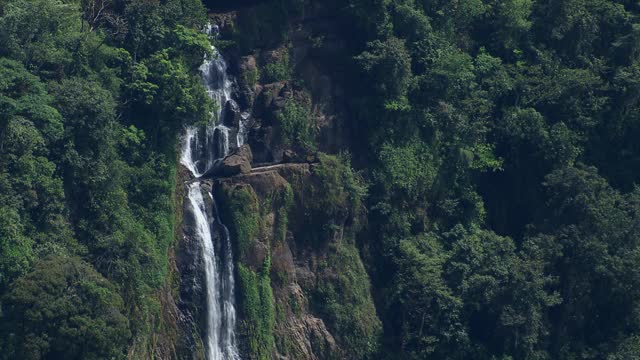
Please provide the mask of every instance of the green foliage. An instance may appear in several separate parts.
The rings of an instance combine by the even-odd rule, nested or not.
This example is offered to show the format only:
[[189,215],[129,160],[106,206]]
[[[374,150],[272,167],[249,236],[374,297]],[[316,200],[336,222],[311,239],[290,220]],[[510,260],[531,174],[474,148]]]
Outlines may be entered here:
[[371,253],[371,269],[385,331],[384,358],[562,359],[634,357],[638,320],[635,302],[635,291],[620,284],[635,284],[634,271],[623,265],[637,262],[638,242],[629,231],[638,218],[634,209],[640,148],[634,140],[638,136],[637,49],[637,10],[625,2],[589,1],[457,1],[421,1],[369,2],[368,7],[348,0],[335,2],[348,9],[345,29],[358,29],[364,9],[371,11],[378,24],[349,45],[350,55],[356,53],[353,73],[346,76],[354,135],[352,149],[371,183],[369,194],[369,238],[362,246]]
[[[637,190],[624,197],[609,186],[605,180],[597,174],[594,168],[581,167],[560,169],[547,176],[545,184],[549,199],[545,219],[537,229],[540,233],[529,238],[536,247],[548,249],[546,261],[553,273],[558,274],[558,284],[553,287],[563,299],[557,310],[565,316],[574,317],[577,321],[562,325],[564,318],[551,319],[552,333],[565,353],[587,352],[605,354],[615,349],[615,343],[608,339],[618,339],[628,334],[625,317],[637,307],[636,285],[640,280],[629,266],[639,260],[639,243],[634,229],[637,222]],[[591,316],[586,317],[581,315],[587,313]]]
[[4,289],[9,282],[26,272],[30,267],[31,262],[34,256],[33,251],[33,241],[24,235],[24,227],[17,212],[13,209],[3,208],[0,208],[0,218],[0,246],[3,256],[0,262],[0,283]]
[[377,352],[382,328],[372,301],[369,280],[357,250],[354,245],[343,242],[332,247],[327,258],[320,267],[320,273],[331,273],[320,277],[317,289],[312,298],[313,306],[322,314],[330,329],[351,359],[365,359],[370,358]]
[[[639,242],[637,237],[640,167],[640,75],[638,11],[630,1],[469,0],[447,1],[327,0],[319,8],[298,0],[272,0],[239,12],[232,36],[240,54],[287,45],[288,30],[319,14],[332,20],[330,32],[313,25],[313,60],[327,66],[348,95],[344,115],[353,138],[351,151],[371,185],[366,199],[364,181],[344,157],[320,156],[308,194],[296,194],[311,225],[305,235],[315,239],[358,221],[368,205],[368,229],[357,241],[367,255],[384,332],[383,347],[375,353],[380,327],[369,299],[365,273],[352,242],[331,244],[324,270],[335,278],[322,282],[315,307],[323,314],[339,343],[351,358],[554,359],[624,359],[638,357]],[[162,327],[155,293],[166,281],[168,248],[172,240],[175,135],[183,125],[205,119],[213,108],[194,70],[211,44],[199,31],[208,19],[201,0],[109,1],[99,15],[89,1],[33,0],[0,1],[0,279],[3,358],[145,358],[154,352],[155,330]],[[264,358],[272,357],[274,314],[268,262],[258,271],[243,263],[237,268],[250,348]],[[249,188],[230,189],[223,213],[242,259],[261,227],[256,195]],[[277,119],[283,145],[306,152],[316,149],[316,130],[309,101],[288,100]],[[292,80],[291,60],[288,53],[257,72],[247,73],[244,82]],[[276,200],[276,241],[287,237],[289,190]]]
[[225,210],[222,215],[224,223],[229,225],[230,234],[236,245],[238,257],[242,259],[246,256],[253,242],[255,241],[260,229],[258,201],[256,194],[250,186],[243,186],[241,187],[224,188],[221,195],[223,196]]
[[92,359],[119,358],[124,356],[128,340],[131,335],[123,301],[112,284],[93,269],[89,264],[73,257],[50,257],[38,262],[32,271],[16,281],[12,289],[2,300],[6,319],[1,329],[7,342],[3,358],[12,358],[11,354],[20,354],[20,358],[29,359],[54,358],[58,357]]
[[[20,0],[0,3],[0,214],[0,252],[0,294],[14,296],[15,318],[2,311],[0,323],[11,346],[3,349],[5,358],[121,358],[126,354],[135,359],[154,352],[153,333],[162,328],[157,290],[166,283],[168,249],[173,239],[174,135],[184,122],[207,116],[211,105],[193,67],[210,47],[208,40],[198,30],[206,22],[206,11],[198,0],[138,1],[105,1],[103,9],[97,14],[94,2]],[[39,322],[30,318],[26,306],[31,300],[25,287],[42,293],[43,301],[51,302],[42,316],[52,316]],[[60,285],[69,271],[65,261],[80,269],[87,277],[68,277],[69,287]],[[74,328],[63,327],[56,313],[63,317],[68,315]],[[93,283],[101,298],[93,292],[83,293]],[[105,307],[103,300],[117,305],[107,309],[90,307]],[[56,256],[54,260],[41,260],[48,255]],[[137,346],[126,349],[134,341]]]
[[29,68],[36,69],[38,73],[50,76],[59,76],[65,67],[71,66],[74,59],[71,46],[74,40],[79,40],[80,17],[76,7],[59,0],[48,1],[44,0],[19,0],[10,2],[3,6],[0,26],[3,30],[0,35],[0,48],[2,48],[2,55],[19,61]]
[[272,48],[282,43],[287,38],[290,18],[299,14],[302,10],[304,4],[304,0],[271,0],[266,2],[262,2],[244,11],[239,12],[234,33],[234,41],[243,53],[248,53],[255,49]]
[[[170,57],[168,49],[152,54],[145,64],[154,76],[148,80],[159,89],[154,96],[149,110],[155,114],[159,114],[163,120],[154,125],[169,133],[174,133],[179,129],[180,121],[187,122],[193,122],[205,118],[212,109],[212,102],[204,92],[198,76],[189,72],[187,67],[178,59]],[[159,130],[154,128],[154,132]]]
[[374,41],[368,44],[368,50],[364,52],[356,58],[361,67],[369,76],[378,80],[374,90],[378,93],[392,99],[396,99],[405,95],[408,87],[411,74],[410,66],[411,60],[403,40],[392,37],[383,42],[379,40]]
[[265,65],[262,70],[261,75],[263,82],[268,83],[283,81],[289,80],[292,72],[289,57],[289,49],[284,47],[284,51],[280,52],[274,62],[270,62]]
[[383,145],[380,151],[380,161],[382,165],[380,169],[376,174],[377,180],[390,191],[397,192],[405,199],[424,199],[424,192],[427,192],[434,181],[436,176],[437,168],[434,168],[435,162],[429,150],[422,144],[418,142],[414,142],[401,147],[396,147],[389,144]]
[[361,214],[363,199],[367,191],[367,187],[361,175],[351,168],[350,160],[347,155],[334,156],[320,153],[319,157],[320,163],[314,169],[315,182],[311,190],[311,197],[315,200],[307,205],[312,213],[312,218],[314,223],[333,225],[340,225],[345,221],[357,221]]
[[294,195],[291,187],[288,183],[284,190],[281,194],[281,204],[277,208],[277,215],[275,228],[274,235],[276,242],[284,243],[286,239],[288,227],[288,214],[293,204]]
[[284,108],[277,113],[276,117],[279,125],[281,141],[284,146],[307,151],[311,151],[315,150],[316,144],[316,130],[308,104],[301,103],[293,99],[288,99],[285,104]]
[[65,210],[65,197],[62,180],[56,172],[56,166],[49,148],[58,143],[62,136],[62,123],[60,114],[51,105],[51,98],[38,78],[30,74],[17,62],[0,58],[0,148],[4,154],[0,159],[0,210],[3,214],[0,227],[3,258],[0,273],[0,291],[4,291],[11,281],[28,270],[33,259],[40,253],[58,252],[66,246],[74,249],[77,245],[72,238]]
[[181,54],[185,54],[187,56],[188,62],[194,69],[200,66],[202,62],[202,53],[206,56],[213,56],[212,52],[211,43],[207,35],[198,30],[181,25],[177,25],[172,34],[176,37],[176,48]]
[[242,79],[243,83],[247,85],[250,89],[254,89],[255,86],[260,78],[260,73],[257,67],[256,67],[242,73]]
[[613,354],[608,356],[606,360],[615,360],[630,359],[637,358],[640,354],[640,338],[636,335],[628,338],[621,342],[617,351]]
[[246,267],[242,263],[238,264],[238,287],[240,303],[240,310],[242,318],[241,330],[245,337],[252,358],[263,360],[264,359],[270,359],[274,346],[273,328],[275,323],[275,309],[270,277],[270,259],[268,256],[258,273]]

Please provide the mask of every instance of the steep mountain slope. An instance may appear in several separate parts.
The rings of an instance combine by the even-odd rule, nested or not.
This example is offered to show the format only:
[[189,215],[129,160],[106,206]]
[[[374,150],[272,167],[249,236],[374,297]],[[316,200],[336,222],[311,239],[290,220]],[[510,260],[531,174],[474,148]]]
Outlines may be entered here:
[[0,0],[0,359],[524,359],[640,359],[640,211],[638,126],[640,77],[638,4],[624,0],[324,0]]

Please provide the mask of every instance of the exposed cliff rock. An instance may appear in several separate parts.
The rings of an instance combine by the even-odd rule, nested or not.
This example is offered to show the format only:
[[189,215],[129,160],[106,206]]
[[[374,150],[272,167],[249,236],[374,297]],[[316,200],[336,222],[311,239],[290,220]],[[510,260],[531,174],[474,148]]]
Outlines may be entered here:
[[253,157],[251,149],[249,145],[245,144],[235,150],[229,155],[214,164],[212,168],[203,175],[203,177],[227,177],[239,174],[246,174],[250,172],[251,168],[251,162],[253,161]]
[[[370,294],[368,280],[353,241],[354,222],[341,212],[328,212],[326,217],[317,215],[324,191],[345,191],[344,184],[328,181],[324,174],[332,164],[327,161],[316,164],[283,164],[255,169],[250,173],[214,180],[214,193],[220,205],[223,221],[229,227],[239,263],[238,293],[240,322],[239,332],[244,354],[247,359],[327,359],[360,358],[371,349],[361,349],[363,342],[375,341],[380,326]],[[335,205],[350,207],[346,203]],[[344,300],[344,305],[335,303]]]

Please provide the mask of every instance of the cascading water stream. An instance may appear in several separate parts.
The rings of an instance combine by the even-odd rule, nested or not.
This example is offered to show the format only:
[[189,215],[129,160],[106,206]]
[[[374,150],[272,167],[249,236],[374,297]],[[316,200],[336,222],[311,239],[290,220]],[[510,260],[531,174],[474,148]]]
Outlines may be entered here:
[[[207,341],[206,348],[208,360],[240,360],[235,337],[236,314],[234,303],[234,268],[231,244],[228,230],[222,223],[214,210],[208,211],[199,180],[189,184],[188,198],[196,226],[196,234],[202,245],[206,280],[207,322]],[[182,146],[181,163],[190,170],[194,177],[198,178],[211,168],[215,162],[228,154],[230,149],[229,138],[229,129],[224,122],[223,116],[225,103],[230,100],[232,83],[227,74],[227,65],[217,50],[213,47],[213,56],[206,59],[200,69],[205,87],[209,95],[218,105],[218,112],[213,114],[206,127],[190,126],[186,128]],[[241,145],[244,139],[244,124],[240,121],[235,147]],[[216,36],[217,27],[207,26],[207,35]],[[220,244],[214,244],[212,228],[218,231]],[[214,205],[212,193],[207,193]]]

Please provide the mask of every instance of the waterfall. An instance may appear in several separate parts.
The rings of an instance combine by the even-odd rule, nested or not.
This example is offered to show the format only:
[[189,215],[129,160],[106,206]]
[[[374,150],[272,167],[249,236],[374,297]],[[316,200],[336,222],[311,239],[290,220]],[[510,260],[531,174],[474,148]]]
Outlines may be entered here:
[[[195,233],[202,245],[205,269],[207,314],[207,327],[206,350],[208,360],[240,360],[235,337],[236,314],[234,303],[234,268],[231,243],[228,230],[221,222],[211,193],[207,193],[213,205],[211,209],[207,208],[199,180],[189,184],[188,195],[191,216],[195,219],[196,229]],[[200,68],[204,85],[210,97],[217,105],[217,111],[212,114],[206,126],[187,126],[182,142],[181,162],[192,174],[197,179],[213,166],[214,162],[228,155],[230,149],[229,136],[229,128],[225,125],[223,117],[225,103],[231,99],[232,82],[227,73],[227,64],[214,46],[213,56],[206,59]],[[244,126],[241,121],[234,146],[237,146],[244,134],[240,135]],[[207,33],[211,36],[217,35],[217,26],[207,26]],[[216,230],[217,237],[213,236],[212,229]],[[220,244],[215,244],[213,240],[219,240]]]

